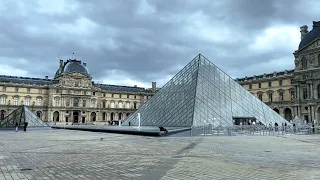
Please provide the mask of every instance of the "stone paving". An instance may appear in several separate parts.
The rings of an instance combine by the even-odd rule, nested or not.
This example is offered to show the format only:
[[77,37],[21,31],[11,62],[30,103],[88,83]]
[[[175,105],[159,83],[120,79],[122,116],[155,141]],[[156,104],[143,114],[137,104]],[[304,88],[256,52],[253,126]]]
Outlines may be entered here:
[[165,137],[149,137],[67,130],[53,130],[32,130],[25,132],[0,131],[0,179],[67,179],[86,179],[90,180],[97,179],[170,179],[248,179],[299,179],[303,180],[312,179],[320,179],[320,136],[247,136]]

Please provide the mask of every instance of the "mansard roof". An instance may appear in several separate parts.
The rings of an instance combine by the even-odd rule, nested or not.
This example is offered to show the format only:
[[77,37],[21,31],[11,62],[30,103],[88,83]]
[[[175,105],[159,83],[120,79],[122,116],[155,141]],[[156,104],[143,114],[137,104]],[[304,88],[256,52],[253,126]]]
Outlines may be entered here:
[[[55,83],[57,83],[57,81],[52,79],[46,79],[38,78],[24,77],[12,76],[0,75],[0,83],[9,83],[18,84],[37,85],[49,85]],[[101,84],[92,84],[106,91],[123,92],[137,92],[135,93],[142,92],[150,93],[153,92],[149,89],[141,88],[142,87],[126,86],[115,85]]]
[[293,74],[294,70],[284,70],[286,71],[275,72],[266,74],[266,73],[261,75],[257,75],[249,77],[239,78],[236,79],[236,81],[240,82],[249,81],[258,80],[266,78],[270,79],[271,78],[281,77],[285,76],[289,76]]
[[0,75],[0,82],[5,83],[23,84],[36,85],[48,85],[54,81],[51,79],[34,78],[28,77],[9,76],[4,75]]

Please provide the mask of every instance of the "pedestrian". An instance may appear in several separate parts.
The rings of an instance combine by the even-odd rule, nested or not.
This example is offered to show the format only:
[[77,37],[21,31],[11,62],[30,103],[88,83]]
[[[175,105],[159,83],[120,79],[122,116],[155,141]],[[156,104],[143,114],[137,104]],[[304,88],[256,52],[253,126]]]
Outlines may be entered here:
[[19,123],[17,121],[15,124],[15,132],[18,132]]
[[25,122],[24,125],[24,131],[26,131],[28,124],[28,122]]

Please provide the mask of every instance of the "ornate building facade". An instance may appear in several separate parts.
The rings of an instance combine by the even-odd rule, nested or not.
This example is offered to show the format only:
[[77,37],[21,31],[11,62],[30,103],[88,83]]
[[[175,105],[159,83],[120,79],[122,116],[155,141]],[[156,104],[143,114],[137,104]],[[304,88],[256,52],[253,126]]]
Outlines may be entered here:
[[300,117],[310,123],[320,124],[320,22],[313,21],[313,28],[309,33],[307,24],[300,27],[301,39],[298,50],[294,51],[294,59],[295,67],[293,70],[289,70],[256,76],[237,79],[240,84],[260,99],[285,118],[289,120],[296,116]]
[[78,60],[70,60],[60,60],[58,69],[53,79],[49,79],[47,75],[44,79],[37,78],[6,76],[0,76],[0,120],[21,105],[25,105],[43,120],[49,122],[88,123],[99,122],[107,124],[118,124],[119,120],[123,120],[137,109],[156,92],[156,83],[152,81],[152,89],[141,88],[136,86],[122,86],[102,84],[97,84],[93,82],[85,63]]

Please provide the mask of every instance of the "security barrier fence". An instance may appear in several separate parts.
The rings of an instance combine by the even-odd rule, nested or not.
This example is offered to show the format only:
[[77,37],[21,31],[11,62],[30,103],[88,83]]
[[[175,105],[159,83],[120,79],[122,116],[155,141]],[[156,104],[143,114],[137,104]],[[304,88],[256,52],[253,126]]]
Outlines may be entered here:
[[214,127],[211,125],[204,126],[198,127],[193,127],[191,131],[191,135],[194,136],[229,136],[267,136],[290,135],[313,135],[320,134],[320,126],[318,125],[307,124],[305,125],[293,126],[291,125],[287,126],[283,126],[281,125],[276,127],[276,126],[254,125],[235,125],[231,127],[221,127],[223,126]]

